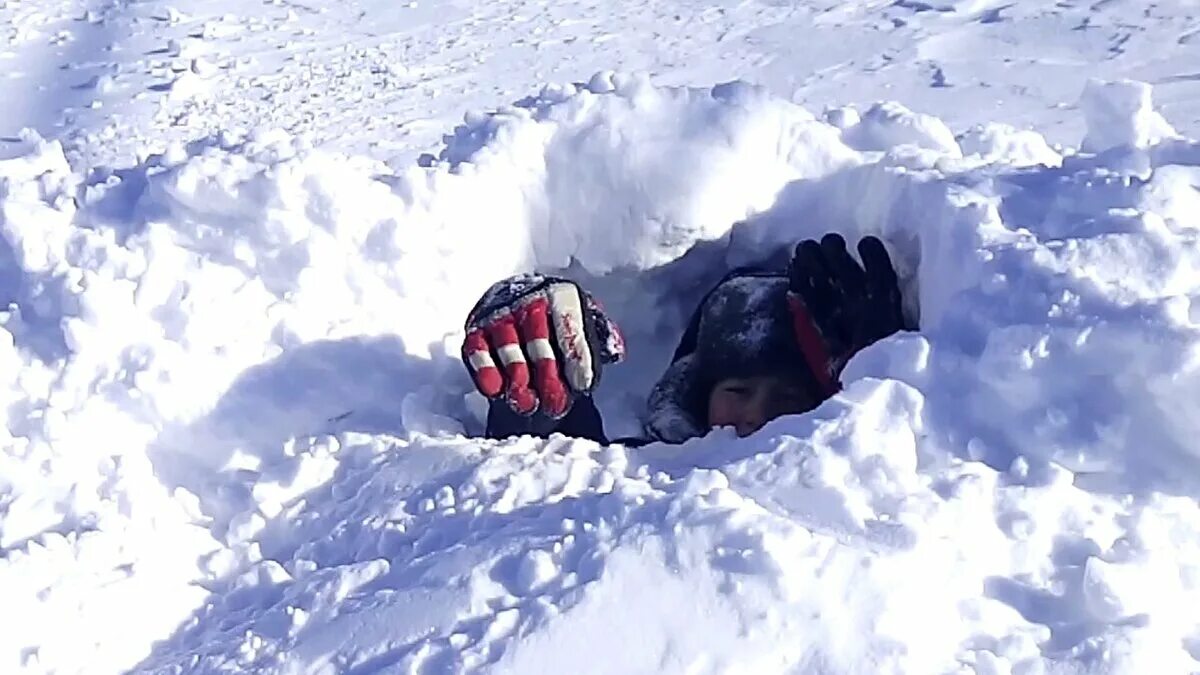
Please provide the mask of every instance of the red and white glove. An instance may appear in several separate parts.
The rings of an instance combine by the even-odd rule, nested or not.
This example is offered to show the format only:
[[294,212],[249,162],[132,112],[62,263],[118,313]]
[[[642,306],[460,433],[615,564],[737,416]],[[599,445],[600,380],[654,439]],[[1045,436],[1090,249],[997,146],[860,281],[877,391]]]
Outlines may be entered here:
[[840,374],[847,362],[857,351],[900,330],[915,328],[905,324],[898,279],[887,250],[878,238],[871,236],[862,238],[857,247],[862,263],[855,260],[848,252],[844,238],[836,233],[824,235],[820,242],[806,240],[797,244],[789,269],[789,287],[788,300],[795,334],[821,396],[827,398],[840,390]]
[[488,399],[502,398],[515,413],[528,416],[540,411],[555,420],[567,414],[578,395],[591,393],[598,383],[602,365],[622,360],[626,350],[619,330],[591,295],[570,280],[540,275],[521,275],[493,284],[470,313],[466,321],[462,357],[477,389]]

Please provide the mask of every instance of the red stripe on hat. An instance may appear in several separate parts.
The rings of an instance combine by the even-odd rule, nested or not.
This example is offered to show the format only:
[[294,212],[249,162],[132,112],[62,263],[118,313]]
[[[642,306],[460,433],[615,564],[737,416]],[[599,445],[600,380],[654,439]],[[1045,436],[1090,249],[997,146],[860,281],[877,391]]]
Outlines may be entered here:
[[840,383],[835,380],[832,371],[832,357],[802,299],[796,293],[788,292],[788,300],[795,336],[802,353],[816,381],[821,394],[826,398],[840,391]]

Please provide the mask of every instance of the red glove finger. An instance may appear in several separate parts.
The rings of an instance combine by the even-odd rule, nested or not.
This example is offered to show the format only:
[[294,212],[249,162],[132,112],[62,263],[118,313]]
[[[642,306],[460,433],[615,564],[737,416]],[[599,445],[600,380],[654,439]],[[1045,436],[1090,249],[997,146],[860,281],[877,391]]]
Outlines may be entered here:
[[474,328],[467,331],[462,348],[464,362],[468,364],[471,372],[473,381],[477,388],[485,397],[492,398],[500,395],[503,389],[503,377],[492,357],[491,348],[488,342],[485,331],[481,328]]
[[520,344],[520,340],[515,316],[510,311],[504,311],[490,318],[484,328],[502,364],[508,384],[505,394],[506,401],[515,412],[528,416],[537,410],[539,402],[537,394],[530,387],[530,371]]
[[533,362],[534,385],[541,402],[541,411],[552,418],[559,418],[565,415],[571,407],[572,397],[559,374],[559,365],[550,341],[551,335],[548,298],[544,294],[538,293],[520,305],[514,313],[523,341],[525,352]]

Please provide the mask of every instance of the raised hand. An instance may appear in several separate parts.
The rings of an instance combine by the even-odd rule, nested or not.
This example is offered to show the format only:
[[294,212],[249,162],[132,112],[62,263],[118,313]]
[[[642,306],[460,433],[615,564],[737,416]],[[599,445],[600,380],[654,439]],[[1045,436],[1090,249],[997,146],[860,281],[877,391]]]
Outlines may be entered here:
[[839,389],[838,377],[849,358],[860,349],[905,328],[898,279],[888,253],[880,240],[872,235],[862,238],[857,246],[862,265],[851,256],[841,235],[830,233],[819,241],[805,240],[797,245],[789,269],[789,306],[797,339],[823,395],[828,397]]
[[619,361],[624,357],[624,344],[619,330],[592,297],[573,282],[561,278],[538,275],[521,275],[493,284],[468,315],[462,352],[463,360],[477,389],[488,398],[503,398],[513,411],[522,415],[531,415],[539,411],[554,419],[567,415],[577,395],[590,393],[598,383],[602,365]]

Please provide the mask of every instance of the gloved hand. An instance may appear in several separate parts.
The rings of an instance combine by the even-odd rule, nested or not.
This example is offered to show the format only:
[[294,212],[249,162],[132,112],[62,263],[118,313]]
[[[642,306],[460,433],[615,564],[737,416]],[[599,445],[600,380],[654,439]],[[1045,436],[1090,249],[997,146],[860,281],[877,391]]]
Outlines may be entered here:
[[878,238],[871,236],[862,238],[857,246],[862,265],[848,253],[843,236],[831,232],[819,241],[805,240],[797,244],[789,269],[789,306],[797,339],[823,396],[828,397],[840,389],[840,373],[851,356],[866,346],[905,328],[898,279],[886,249]]
[[477,389],[490,399],[502,397],[513,411],[521,415],[531,415],[539,411],[556,420],[568,414],[577,395],[590,393],[598,383],[602,365],[620,361],[626,352],[620,331],[591,295],[570,280],[540,275],[519,275],[496,283],[486,292],[467,317],[462,357]]

